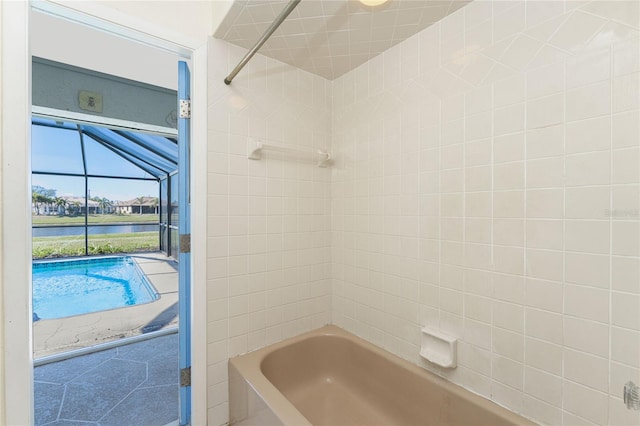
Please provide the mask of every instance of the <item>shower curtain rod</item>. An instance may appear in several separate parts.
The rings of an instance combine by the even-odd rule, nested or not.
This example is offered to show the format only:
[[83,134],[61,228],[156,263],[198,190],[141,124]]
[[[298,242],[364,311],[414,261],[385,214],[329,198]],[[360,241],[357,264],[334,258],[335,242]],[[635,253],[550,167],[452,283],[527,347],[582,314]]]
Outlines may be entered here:
[[291,0],[258,41],[249,51],[238,64],[224,80],[225,85],[229,85],[238,73],[248,62],[269,38],[287,17],[295,8],[301,0]]

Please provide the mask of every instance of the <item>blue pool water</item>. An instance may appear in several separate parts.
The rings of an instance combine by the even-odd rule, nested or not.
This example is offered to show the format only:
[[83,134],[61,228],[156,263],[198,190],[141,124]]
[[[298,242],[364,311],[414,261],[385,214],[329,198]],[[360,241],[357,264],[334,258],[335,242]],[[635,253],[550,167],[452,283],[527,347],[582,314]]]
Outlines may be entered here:
[[34,320],[60,318],[150,302],[159,298],[156,291],[130,256],[90,259],[37,262],[33,262],[33,302]]

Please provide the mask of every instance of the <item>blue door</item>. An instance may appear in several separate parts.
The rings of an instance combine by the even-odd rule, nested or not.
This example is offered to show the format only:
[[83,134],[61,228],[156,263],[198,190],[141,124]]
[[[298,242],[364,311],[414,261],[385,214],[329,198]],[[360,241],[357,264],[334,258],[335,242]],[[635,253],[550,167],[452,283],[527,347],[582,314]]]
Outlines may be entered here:
[[190,345],[191,323],[190,300],[191,296],[190,285],[190,185],[189,181],[190,171],[189,157],[190,153],[190,73],[187,63],[180,61],[179,67],[178,102],[178,122],[179,174],[178,179],[179,191],[179,218],[178,222],[180,239],[179,250],[179,349],[180,385],[179,403],[180,409],[180,425],[190,424],[191,408],[191,391],[190,378],[191,356]]

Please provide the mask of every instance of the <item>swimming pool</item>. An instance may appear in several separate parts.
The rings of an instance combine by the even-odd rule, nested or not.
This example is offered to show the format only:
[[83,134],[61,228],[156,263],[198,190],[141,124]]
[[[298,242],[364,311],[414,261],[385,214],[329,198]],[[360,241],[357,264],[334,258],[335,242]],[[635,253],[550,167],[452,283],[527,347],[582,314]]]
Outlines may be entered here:
[[89,259],[33,262],[33,302],[34,320],[60,318],[151,302],[158,299],[158,293],[131,257],[126,256]]

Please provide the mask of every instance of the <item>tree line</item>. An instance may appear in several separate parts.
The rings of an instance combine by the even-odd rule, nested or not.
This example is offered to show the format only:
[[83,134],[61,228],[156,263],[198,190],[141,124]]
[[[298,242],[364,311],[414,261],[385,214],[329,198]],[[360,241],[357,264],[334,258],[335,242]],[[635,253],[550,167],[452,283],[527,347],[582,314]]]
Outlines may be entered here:
[[[57,191],[54,189],[48,189],[41,186],[34,185],[32,188],[32,202],[33,210],[36,215],[40,215],[44,207],[44,212],[50,212],[53,207],[58,214],[67,215],[76,215],[81,213],[84,204],[78,201],[69,200],[65,198],[56,195]],[[109,208],[114,207],[118,202],[104,197],[93,196],[95,197],[89,197],[89,200],[96,202],[101,214],[105,214]],[[142,206],[146,197],[137,197],[136,200],[138,202],[140,214],[142,214]],[[157,197],[153,205],[157,207]]]

